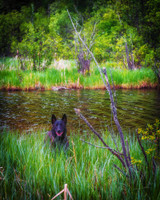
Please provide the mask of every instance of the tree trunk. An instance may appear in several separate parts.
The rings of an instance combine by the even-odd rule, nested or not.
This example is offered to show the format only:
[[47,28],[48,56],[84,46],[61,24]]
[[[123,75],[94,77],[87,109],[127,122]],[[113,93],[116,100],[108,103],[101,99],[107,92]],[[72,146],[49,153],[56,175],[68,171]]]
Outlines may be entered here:
[[128,69],[130,70],[134,69],[132,67],[132,64],[129,57],[129,52],[128,48],[127,41],[125,43],[125,47],[127,60]]
[[85,60],[84,57],[84,53],[83,52],[79,54],[78,57],[80,67],[78,71],[82,73],[83,75],[87,73],[85,72],[89,73],[90,69],[90,60]]

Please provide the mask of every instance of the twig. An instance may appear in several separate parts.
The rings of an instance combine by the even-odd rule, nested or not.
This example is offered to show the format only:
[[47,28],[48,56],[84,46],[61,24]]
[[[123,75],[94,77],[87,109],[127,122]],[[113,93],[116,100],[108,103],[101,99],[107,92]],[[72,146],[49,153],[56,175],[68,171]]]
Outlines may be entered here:
[[72,196],[69,190],[68,189],[67,187],[67,191],[71,199],[72,200],[73,200]]
[[57,195],[56,195],[50,200],[53,200],[57,197],[64,192],[64,200],[67,200],[67,192],[69,195],[71,200],[73,200],[73,198],[70,192],[67,187],[67,184],[65,184],[64,187],[64,189],[60,191]]
[[128,178],[129,176],[121,169],[116,165],[114,163],[114,167],[117,169],[124,175]]
[[64,200],[67,200],[67,184],[65,184],[64,189]]
[[95,145],[82,139],[79,140],[84,141],[82,142],[86,143],[97,148],[108,149],[108,147],[104,147]]
[[123,154],[119,152],[118,152],[110,147],[108,146],[107,148],[106,146],[104,147],[95,145],[82,139],[79,139],[82,141],[88,144],[97,148],[107,149],[109,149],[107,150],[112,149],[112,151],[116,152],[118,154],[123,156]]
[[64,192],[64,200],[67,200],[67,193],[68,193],[71,200],[73,200],[73,198],[70,192],[67,187],[67,184],[65,184],[64,187],[64,189],[62,190],[51,199],[52,200],[54,199]]
[[57,197],[62,193],[64,192],[64,189],[61,191],[50,200],[53,200]]

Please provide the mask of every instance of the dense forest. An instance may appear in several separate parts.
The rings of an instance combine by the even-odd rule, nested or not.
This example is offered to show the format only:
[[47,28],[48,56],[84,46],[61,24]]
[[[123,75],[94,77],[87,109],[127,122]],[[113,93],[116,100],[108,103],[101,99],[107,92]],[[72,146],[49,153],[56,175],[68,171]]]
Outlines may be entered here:
[[14,0],[0,0],[0,53],[1,57],[8,56],[18,56],[21,60],[30,59],[33,61],[33,66],[36,70],[43,66],[47,67],[53,59],[74,59],[81,56],[85,59],[90,61],[91,59],[87,51],[85,50],[76,34],[68,16],[67,9],[68,9],[72,17],[77,30],[99,62],[114,61],[119,67],[134,68],[158,66],[160,61],[160,36],[159,32],[160,28],[160,0],[141,0],[137,1],[131,0],[88,0],[84,1],[76,0],[43,0],[39,1],[35,0],[20,1]]

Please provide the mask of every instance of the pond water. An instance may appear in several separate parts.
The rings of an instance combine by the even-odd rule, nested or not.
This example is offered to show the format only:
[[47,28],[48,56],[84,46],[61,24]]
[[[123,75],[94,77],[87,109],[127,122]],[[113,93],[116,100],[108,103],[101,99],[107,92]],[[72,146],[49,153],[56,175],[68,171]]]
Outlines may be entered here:
[[[79,108],[83,114],[98,132],[103,131],[108,127],[112,127],[116,130],[112,117],[110,107],[110,102],[108,93],[104,90],[64,90],[62,91],[47,91],[39,92],[41,91],[29,92],[0,92],[0,125],[1,129],[6,128],[14,129],[22,131],[32,131],[36,129],[50,129],[51,125],[51,116],[53,112],[57,117],[57,118],[61,118],[64,113],[66,113],[68,118],[67,129],[68,127],[68,135],[71,132],[75,133],[79,132],[84,133],[88,132],[88,129],[84,122],[74,113],[74,108]],[[156,118],[160,118],[160,93],[156,90],[117,90],[115,99],[117,103],[118,117],[123,130],[130,131],[137,129],[139,127],[145,128],[146,124],[154,122]]]

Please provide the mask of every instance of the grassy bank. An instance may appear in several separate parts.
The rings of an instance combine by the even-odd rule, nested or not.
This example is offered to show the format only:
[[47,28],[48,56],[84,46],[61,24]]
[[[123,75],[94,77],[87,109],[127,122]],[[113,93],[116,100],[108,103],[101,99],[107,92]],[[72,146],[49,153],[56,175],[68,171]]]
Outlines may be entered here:
[[[158,199],[160,195],[159,189],[160,185],[159,179],[160,175],[160,171],[157,167],[156,176],[151,180],[144,184],[140,179],[140,172],[137,171],[136,175],[139,181],[129,184],[128,180],[118,171],[112,166],[115,164],[120,167],[122,166],[119,162],[111,153],[104,149],[96,148],[80,141],[80,136],[77,134],[73,134],[69,137],[70,147],[67,152],[56,150],[51,150],[48,143],[45,146],[44,141],[45,136],[44,132],[41,131],[36,133],[22,135],[15,133],[11,133],[5,132],[0,134],[0,195],[0,199],[50,199],[60,191],[63,189],[65,183],[67,183],[70,191],[74,199],[112,199],[116,200],[123,199]],[[140,150],[139,146],[134,137],[127,136],[131,150],[131,156],[139,160],[140,169],[145,172],[144,158]],[[96,140],[93,136],[88,137],[83,135],[83,139],[97,145],[102,146],[100,142]],[[106,142],[113,148],[116,148],[110,136],[106,133],[104,137]],[[116,138],[119,148],[121,149],[119,140]],[[145,176],[149,176],[146,171]]]
[[[36,90],[34,89],[50,90],[58,86],[69,88],[82,89],[80,88],[89,89],[104,89],[104,85],[101,79],[98,69],[92,63],[91,67],[90,76],[88,75],[83,76],[83,75],[78,73],[77,69],[75,67],[75,63],[70,61],[66,64],[70,66],[63,68],[63,66],[59,66],[59,68],[52,66],[44,71],[33,71],[28,68],[26,71],[18,70],[18,66],[15,61],[14,68],[12,62],[6,61],[2,66],[1,62],[0,79],[0,88],[8,90]],[[115,88],[122,88],[129,89],[133,88],[137,89],[144,88],[155,88],[157,85],[157,80],[155,75],[152,69],[146,68],[139,69],[131,71],[126,69],[112,68],[110,71],[111,64],[107,63],[102,65],[101,67],[106,67],[111,85],[112,85],[112,79],[114,84]],[[112,74],[112,78],[111,77]]]

